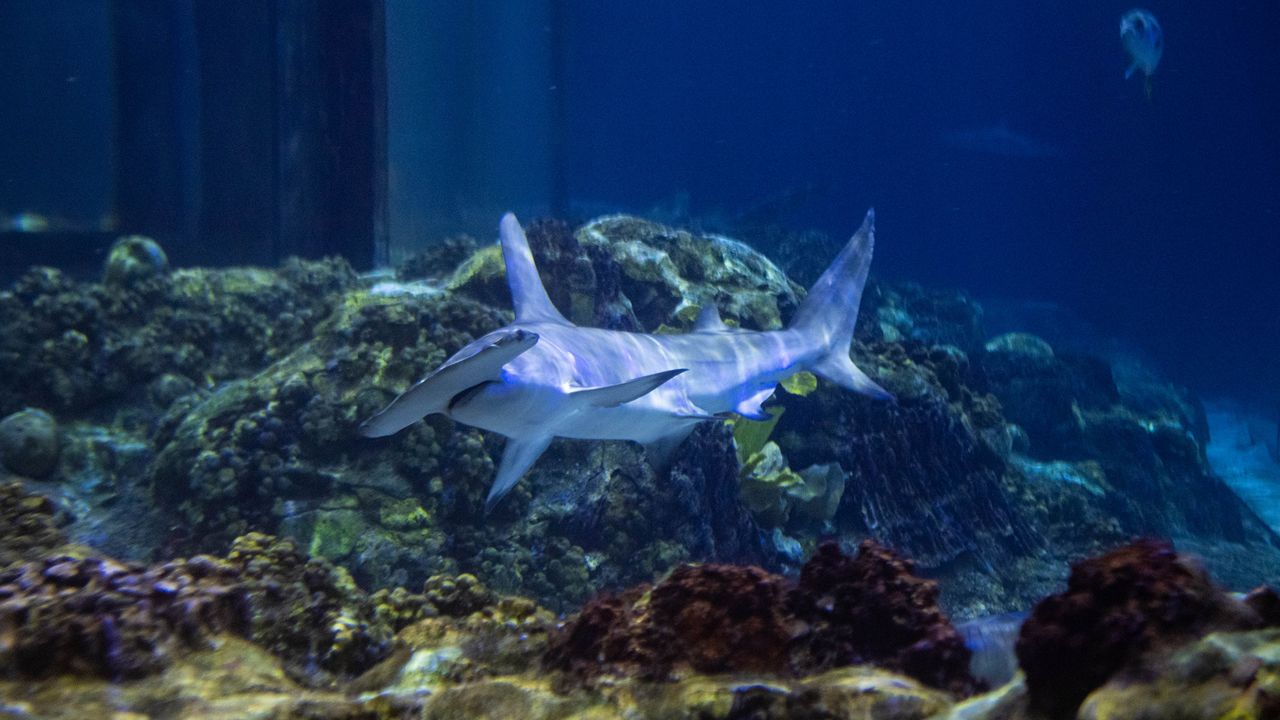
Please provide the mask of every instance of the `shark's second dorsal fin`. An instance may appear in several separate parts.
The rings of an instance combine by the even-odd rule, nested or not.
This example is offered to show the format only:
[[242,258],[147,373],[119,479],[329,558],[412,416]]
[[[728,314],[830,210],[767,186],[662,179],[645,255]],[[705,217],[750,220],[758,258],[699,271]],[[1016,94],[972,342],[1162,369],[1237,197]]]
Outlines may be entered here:
[[716,306],[714,303],[708,303],[701,308],[695,320],[693,330],[695,332],[722,332],[730,329],[723,322]]
[[510,292],[512,296],[517,323],[547,322],[568,325],[572,325],[553,305],[540,278],[524,231],[513,213],[506,213],[500,221],[500,238]]
[[572,400],[600,407],[613,407],[639,398],[651,392],[678,375],[688,370],[681,368],[647,375],[625,382],[613,385],[581,389],[571,392]]

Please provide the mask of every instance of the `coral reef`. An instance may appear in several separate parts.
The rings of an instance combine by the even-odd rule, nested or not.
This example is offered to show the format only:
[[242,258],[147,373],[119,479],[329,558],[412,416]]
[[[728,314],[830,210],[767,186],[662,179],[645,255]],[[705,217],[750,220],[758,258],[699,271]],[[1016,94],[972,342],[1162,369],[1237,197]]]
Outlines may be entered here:
[[1180,558],[1166,541],[1142,540],[1073,566],[1066,591],[1041,601],[1023,625],[1015,649],[1025,674],[1032,708],[1053,717],[1069,716],[1089,693],[1154,649],[1185,643],[1212,630],[1252,630],[1263,623],[1257,612],[1218,589],[1203,570]]
[[969,694],[978,686],[967,670],[969,654],[960,635],[937,606],[937,584],[914,577],[910,563],[868,540],[853,559],[843,555],[835,543],[825,544],[805,565],[796,584],[757,568],[719,565],[683,565],[652,587],[641,585],[622,594],[597,597],[550,638],[545,665],[588,680],[601,674],[659,679],[696,673],[749,672],[804,676],[847,665],[875,664],[956,694]]
[[[64,530],[72,539],[132,560],[225,554],[236,537],[257,531],[293,538],[300,550],[348,568],[354,581],[373,590],[419,586],[432,576],[469,573],[498,592],[528,595],[555,611],[567,611],[598,591],[650,581],[683,562],[754,563],[773,573],[793,571],[824,536],[852,545],[870,536],[918,561],[921,573],[941,581],[943,605],[959,617],[1022,609],[1060,583],[1067,563],[1145,533],[1169,536],[1206,558],[1216,574],[1237,590],[1280,575],[1280,541],[1212,475],[1204,458],[1203,412],[1194,399],[1134,362],[1092,357],[1024,335],[987,336],[983,308],[964,294],[873,281],[866,289],[854,352],[860,365],[898,397],[882,404],[804,376],[782,387],[769,405],[777,424],[735,423],[739,451],[751,425],[760,435],[740,458],[728,428],[709,422],[677,452],[673,467],[654,469],[642,449],[626,443],[557,441],[491,517],[480,512],[502,441],[436,416],[377,442],[356,437],[356,425],[466,342],[510,319],[500,251],[459,237],[405,263],[399,284],[357,277],[342,261],[291,261],[278,269],[166,269],[156,249],[137,239],[122,241],[101,282],[78,282],[51,268],[32,268],[0,296],[0,360],[11,373],[0,387],[0,414],[41,406],[56,414],[63,446],[47,490],[73,521]],[[786,322],[804,292],[772,263],[744,244],[615,215],[576,229],[554,220],[529,223],[530,245],[556,304],[579,323],[627,330],[676,331],[688,327],[699,308],[714,302],[731,325],[766,329]],[[828,259],[840,246],[814,235],[790,268]],[[395,624],[417,616],[409,600],[383,611]]]
[[14,412],[24,406],[38,406],[57,412],[85,413],[128,397],[133,390],[167,373],[184,376],[198,385],[242,377],[287,354],[308,340],[315,324],[332,313],[341,291],[355,283],[355,274],[344,261],[307,262],[291,260],[276,271],[249,269],[185,269],[143,278],[129,272],[130,282],[78,283],[54,268],[32,268],[0,295],[0,359],[7,372],[7,382],[0,384],[0,413]]
[[0,675],[33,678],[69,673],[120,679],[136,678],[160,670],[180,649],[205,646],[213,635],[224,632],[246,634],[250,615],[246,593],[235,586],[235,574],[199,562],[170,564],[150,569],[102,558],[53,555],[0,572],[0,638]]

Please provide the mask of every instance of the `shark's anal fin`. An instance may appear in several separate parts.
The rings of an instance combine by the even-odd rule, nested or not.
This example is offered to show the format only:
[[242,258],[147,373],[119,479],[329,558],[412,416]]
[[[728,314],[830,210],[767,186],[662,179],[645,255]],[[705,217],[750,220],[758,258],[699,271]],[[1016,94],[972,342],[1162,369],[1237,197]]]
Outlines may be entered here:
[[476,385],[500,378],[502,366],[532,347],[539,339],[538,334],[522,329],[516,329],[497,337],[493,342],[467,357],[455,358],[401,394],[384,409],[361,425],[360,433],[366,437],[381,437],[393,434],[431,413],[444,412],[456,395]]
[[485,513],[489,514],[500,500],[519,480],[551,443],[551,436],[540,436],[529,438],[510,438],[507,442],[493,483],[486,499]]
[[551,301],[539,276],[525,232],[514,215],[508,212],[501,219],[499,229],[501,245],[509,287],[512,296],[516,321],[522,323],[543,322],[572,325],[555,307]]
[[571,399],[577,402],[602,407],[613,407],[639,398],[653,391],[679,374],[684,373],[687,369],[681,368],[643,376],[620,384],[577,390],[570,394]]
[[775,393],[776,386],[769,386],[745,398],[735,407],[734,412],[748,419],[760,421],[769,420],[772,416],[763,409],[762,405]]
[[708,303],[701,308],[694,322],[693,332],[723,332],[729,330],[722,320],[717,308],[714,303]]
[[650,466],[659,473],[664,473],[669,470],[673,463],[678,449],[692,431],[694,426],[689,425],[656,440],[645,444],[646,453]]

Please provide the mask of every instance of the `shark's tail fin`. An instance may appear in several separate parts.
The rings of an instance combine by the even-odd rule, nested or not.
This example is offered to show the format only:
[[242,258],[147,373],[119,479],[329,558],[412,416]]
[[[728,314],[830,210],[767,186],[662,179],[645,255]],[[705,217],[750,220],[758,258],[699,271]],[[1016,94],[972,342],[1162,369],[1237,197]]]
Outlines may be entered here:
[[807,335],[812,342],[827,350],[807,369],[841,386],[880,399],[892,399],[892,395],[879,386],[854,365],[849,355],[854,329],[874,247],[874,210],[869,210],[861,227],[811,289],[792,322],[792,329]]

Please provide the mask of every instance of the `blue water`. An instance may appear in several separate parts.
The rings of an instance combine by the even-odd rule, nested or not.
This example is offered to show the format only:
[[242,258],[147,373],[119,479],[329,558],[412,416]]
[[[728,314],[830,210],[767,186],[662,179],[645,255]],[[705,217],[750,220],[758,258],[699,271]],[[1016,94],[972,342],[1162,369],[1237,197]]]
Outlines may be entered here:
[[[786,220],[847,235],[865,205],[877,206],[880,231],[875,273],[988,294],[1056,301],[1150,351],[1172,376],[1205,392],[1280,399],[1280,283],[1280,27],[1280,6],[1270,2],[1149,4],[1164,26],[1167,48],[1147,98],[1140,76],[1127,82],[1118,26],[1125,3],[738,3],[730,13],[718,4],[661,1],[637,6],[575,3],[571,29],[571,171],[574,193],[640,205],[657,203],[677,189],[687,192],[694,212],[732,211],[792,187],[813,189]],[[965,146],[962,133],[1002,127],[1035,145]]]
[[[1150,354],[1171,376],[1208,396],[1226,395],[1276,406],[1280,396],[1280,123],[1280,6],[1268,0],[1229,3],[1149,3],[1166,32],[1166,52],[1146,94],[1141,77],[1127,81],[1118,23],[1129,2],[752,2],[521,3],[385,0],[386,63],[391,238],[398,243],[423,242],[461,231],[491,232],[500,211],[592,213],[623,209],[727,228],[750,209],[786,198],[767,220],[847,237],[868,206],[877,207],[880,235],[875,275],[967,290],[978,296],[1053,301]],[[224,115],[235,128],[255,117],[268,119],[243,133],[268,145],[273,107],[232,106],[225,96],[245,87],[243,103],[264,103],[290,80],[211,61],[269,59],[262,22],[242,20],[244,33],[192,2],[99,4],[13,0],[0,7],[1,94],[12,112],[0,113],[0,213],[32,209],[90,227],[111,222],[113,140],[123,117],[149,117],[157,108],[115,105],[111,94],[119,51],[109,34],[123,16],[160,38],[187,38],[153,50],[177,84],[172,139],[157,113],[155,140],[188,155],[156,189],[202,219],[168,220],[174,228],[213,228],[219,248],[240,227],[247,243],[261,243],[278,218],[269,207],[245,208],[246,192],[272,171],[234,131],[209,125]],[[225,256],[169,243],[171,257],[212,263]],[[193,197],[197,174],[223,184],[221,193]],[[193,149],[195,134],[217,131],[225,144]],[[226,108],[197,110],[199,98]]]

